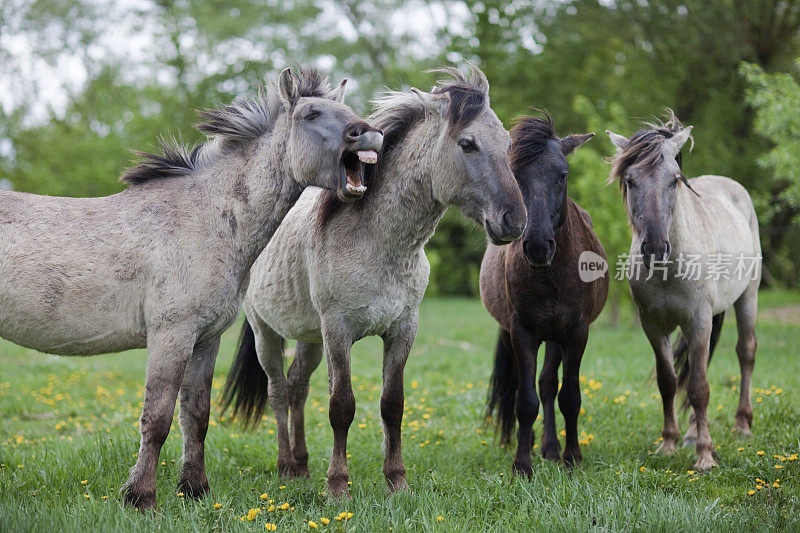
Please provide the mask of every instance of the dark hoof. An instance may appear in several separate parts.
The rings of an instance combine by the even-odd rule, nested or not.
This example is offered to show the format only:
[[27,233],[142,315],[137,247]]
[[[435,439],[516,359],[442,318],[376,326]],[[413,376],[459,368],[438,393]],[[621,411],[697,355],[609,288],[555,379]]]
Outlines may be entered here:
[[193,498],[193,499],[198,500],[210,494],[210,488],[207,480],[200,482],[195,481],[190,478],[185,478],[178,483],[177,490],[179,493],[183,493],[185,497]]
[[512,471],[514,474],[529,478],[532,476],[533,472],[532,466],[530,462],[524,463],[515,461],[512,466]]
[[554,461],[558,462],[560,459],[560,451],[559,446],[555,445],[556,446],[542,446],[542,455],[545,459]]
[[350,498],[349,487],[347,476],[337,476],[328,478],[328,493],[333,498]]
[[407,489],[406,473],[403,471],[401,472],[396,472],[386,475],[387,483],[391,492],[394,493],[402,491]]
[[299,463],[296,468],[294,477],[299,478],[310,478],[310,474],[307,463],[301,464]]
[[582,461],[582,453],[578,450],[573,451],[565,450],[563,455],[563,459],[566,465],[569,467],[579,466]]
[[154,510],[156,507],[156,495],[155,491],[139,492],[129,487],[123,487],[122,494],[123,505],[134,507],[138,509],[143,513],[147,511]]

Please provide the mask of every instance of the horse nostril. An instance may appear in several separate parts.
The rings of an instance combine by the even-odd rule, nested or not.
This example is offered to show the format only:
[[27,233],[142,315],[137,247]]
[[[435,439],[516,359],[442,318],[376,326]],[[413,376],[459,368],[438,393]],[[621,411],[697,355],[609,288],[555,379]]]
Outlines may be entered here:
[[556,244],[555,240],[553,238],[549,239],[548,239],[547,243],[548,247],[548,255],[549,255],[553,254],[555,250]]
[[524,255],[528,255],[528,243],[525,239],[523,242],[522,240],[522,245],[523,253]]
[[664,241],[665,247],[665,257],[669,256],[671,252],[671,245],[669,241]]
[[502,220],[502,228],[504,233],[508,234],[512,232],[513,224],[511,218],[511,213],[508,211],[503,214]]
[[647,252],[648,242],[645,240],[643,240],[640,245],[640,255],[644,257],[648,256]]
[[350,139],[355,139],[366,133],[367,130],[364,124],[351,124],[347,129],[345,133],[346,137]]

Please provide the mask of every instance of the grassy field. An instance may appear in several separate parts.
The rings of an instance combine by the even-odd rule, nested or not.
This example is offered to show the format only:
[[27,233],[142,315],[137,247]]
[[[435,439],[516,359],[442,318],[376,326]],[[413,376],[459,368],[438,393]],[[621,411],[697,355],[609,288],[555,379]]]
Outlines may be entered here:
[[[705,476],[692,473],[694,449],[682,449],[670,457],[654,455],[661,428],[660,401],[651,375],[653,356],[640,329],[629,320],[616,330],[600,324],[593,327],[582,369],[584,413],[579,419],[584,465],[570,474],[564,467],[542,460],[535,449],[534,476],[529,482],[510,476],[511,451],[497,447],[492,429],[483,425],[482,412],[497,327],[476,300],[427,299],[422,307],[420,331],[407,368],[404,454],[411,490],[389,498],[383,481],[379,409],[381,348],[377,338],[359,342],[352,353],[357,410],[349,441],[352,500],[329,500],[324,479],[332,438],[327,419],[326,372],[321,368],[314,377],[307,411],[311,480],[282,482],[274,472],[277,448],[271,415],[252,433],[223,420],[214,411],[207,441],[206,462],[213,495],[198,503],[181,497],[175,491],[180,454],[178,419],[162,452],[158,483],[158,512],[154,518],[120,506],[119,491],[138,448],[137,424],[143,391],[145,355],[142,351],[89,358],[50,357],[2,341],[0,351],[0,531],[154,530],[177,531],[265,531],[265,524],[276,524],[278,531],[310,531],[314,520],[318,531],[588,530],[629,530],[746,531],[758,529],[800,530],[800,461],[796,460],[800,439],[800,294],[780,292],[762,294],[757,361],[754,376],[754,438],[744,441],[732,433],[739,375],[735,354],[735,320],[728,318],[711,370],[710,428],[721,466]],[[238,327],[225,335],[214,383],[216,400],[229,367]],[[335,520],[341,512],[352,512],[350,520]],[[268,511],[286,502],[291,509]]]

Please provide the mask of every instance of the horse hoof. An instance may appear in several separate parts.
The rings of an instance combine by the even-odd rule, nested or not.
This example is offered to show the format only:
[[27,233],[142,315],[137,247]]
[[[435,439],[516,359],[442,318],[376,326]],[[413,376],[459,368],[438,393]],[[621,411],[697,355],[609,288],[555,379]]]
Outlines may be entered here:
[[718,466],[716,462],[713,458],[709,457],[698,458],[698,459],[694,466],[694,470],[698,472],[707,472],[713,468]]
[[565,451],[563,455],[563,459],[567,467],[571,468],[577,466],[579,466],[582,461],[582,455],[579,451],[577,452],[569,452]]
[[662,442],[657,449],[655,453],[665,455],[672,455],[675,451],[675,441],[662,441]]
[[532,465],[529,463],[520,463],[515,461],[512,467],[512,472],[517,475],[529,478],[532,476],[533,472]]
[[124,505],[127,506],[133,507],[144,513],[148,511],[155,510],[156,506],[156,496],[155,491],[141,493],[131,488],[123,488],[122,500]]
[[745,426],[743,425],[741,426],[737,424],[735,428],[735,432],[737,432],[741,437],[745,438],[749,438],[753,435],[751,430],[749,426]]
[[196,500],[200,500],[210,494],[210,488],[207,480],[203,482],[199,482],[195,481],[190,478],[180,480],[177,486],[177,491],[184,494],[185,496]]
[[545,459],[554,461],[558,462],[561,458],[560,454],[560,450],[558,446],[546,446],[548,447],[542,446],[542,455]]

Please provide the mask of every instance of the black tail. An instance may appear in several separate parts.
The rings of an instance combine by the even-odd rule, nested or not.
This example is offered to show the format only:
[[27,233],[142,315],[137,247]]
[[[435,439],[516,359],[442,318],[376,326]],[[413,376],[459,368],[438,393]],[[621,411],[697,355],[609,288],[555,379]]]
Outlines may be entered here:
[[236,356],[227,378],[222,394],[222,413],[232,406],[233,410],[232,418],[238,418],[246,426],[255,426],[260,419],[268,398],[268,379],[258,360],[255,344],[255,336],[251,326],[245,317],[241,332]]
[[[685,394],[689,376],[688,342],[681,332],[679,333],[673,354],[674,360],[674,364],[678,377],[678,389],[683,397],[681,408],[684,410],[688,409],[690,405],[688,398]],[[709,365],[715,349],[719,340],[724,319],[724,312],[713,316],[712,321],[712,328],[710,336],[710,342],[708,363]]]
[[515,409],[517,390],[517,373],[516,362],[510,346],[509,334],[501,329],[498,338],[495,356],[494,367],[491,377],[487,400],[486,417],[495,417],[496,426],[501,432],[501,444],[509,444],[516,422]]

